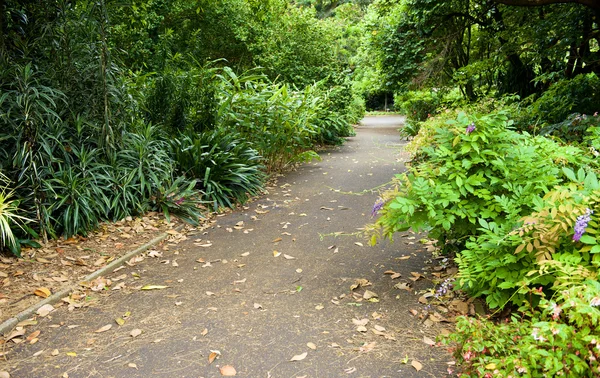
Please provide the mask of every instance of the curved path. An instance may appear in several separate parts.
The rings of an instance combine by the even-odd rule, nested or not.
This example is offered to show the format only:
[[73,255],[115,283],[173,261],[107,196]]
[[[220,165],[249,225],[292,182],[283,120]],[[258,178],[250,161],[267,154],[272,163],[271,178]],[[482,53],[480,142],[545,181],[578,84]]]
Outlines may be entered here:
[[[405,156],[397,130],[402,122],[400,117],[366,117],[345,146],[322,152],[322,162],[310,163],[280,178],[276,188],[241,210],[219,217],[211,229],[191,233],[185,241],[159,248],[162,256],[119,271],[114,276],[127,274],[126,288],[97,297],[90,306],[69,312],[65,305],[39,322],[43,337],[34,345],[19,346],[0,370],[8,370],[13,377],[58,377],[66,373],[71,377],[220,377],[220,367],[231,364],[239,377],[446,377],[447,362],[451,360],[444,347],[426,345],[424,338],[434,339],[440,332],[439,326],[411,314],[411,310],[422,313],[424,306],[418,302],[418,292],[435,286],[428,278],[410,281],[412,271],[428,276],[425,261],[431,257],[412,235],[399,235],[394,245],[384,242],[373,248],[353,234],[371,221],[371,209],[378,196],[376,188],[389,182],[393,175],[402,171]],[[143,291],[134,289],[147,284],[170,286],[161,290]],[[350,289],[357,279],[369,280],[370,286]],[[403,282],[411,284],[412,290],[398,290],[394,285]],[[378,296],[370,301],[363,299],[366,289]],[[108,323],[114,326],[101,334],[93,332]],[[119,327],[114,321],[127,313],[125,323]],[[402,274],[401,278],[391,279],[388,269]],[[209,364],[210,351],[221,354]],[[419,372],[411,365],[414,361],[423,366]],[[140,335],[131,337],[132,330],[142,330]]]

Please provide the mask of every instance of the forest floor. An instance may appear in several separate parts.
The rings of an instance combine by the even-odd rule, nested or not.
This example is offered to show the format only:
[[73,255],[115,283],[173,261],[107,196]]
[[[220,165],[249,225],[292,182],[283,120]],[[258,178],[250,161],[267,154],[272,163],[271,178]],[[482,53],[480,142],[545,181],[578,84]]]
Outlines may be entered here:
[[[445,260],[432,255],[434,248],[418,235],[407,233],[397,235],[394,243],[383,241],[370,248],[359,234],[363,227],[374,220],[370,216],[380,188],[388,186],[391,178],[403,170],[407,157],[397,131],[404,119],[397,116],[365,117],[354,136],[343,146],[321,152],[322,161],[310,163],[279,178],[268,193],[236,211],[218,216],[198,228],[187,228],[180,233],[170,229],[171,238],[73,294],[52,311],[20,324],[1,346],[0,369],[15,377],[200,377],[236,376],[241,377],[442,377],[455,368],[446,347],[436,342],[436,337],[452,330],[454,316],[473,311],[473,305],[455,298],[436,303],[434,293],[440,282],[456,272],[453,268],[446,269]],[[68,278],[69,272],[60,270],[72,262],[91,270],[112,258],[106,253],[72,261],[63,256],[69,255],[58,245],[47,252],[68,264],[42,276],[40,285]],[[125,234],[135,240],[135,227],[158,231],[169,228],[158,219],[118,226],[113,236]],[[93,238],[108,251],[125,248],[108,232],[107,238]]]

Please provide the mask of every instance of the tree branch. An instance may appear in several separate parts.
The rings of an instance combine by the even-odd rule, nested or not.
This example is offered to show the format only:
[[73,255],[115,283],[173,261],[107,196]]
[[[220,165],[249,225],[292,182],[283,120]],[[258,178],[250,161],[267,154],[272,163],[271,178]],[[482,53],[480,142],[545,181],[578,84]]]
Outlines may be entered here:
[[495,2],[507,5],[514,6],[527,6],[525,7],[540,6],[561,3],[574,3],[581,4],[588,7],[595,9],[600,9],[600,0],[494,0]]

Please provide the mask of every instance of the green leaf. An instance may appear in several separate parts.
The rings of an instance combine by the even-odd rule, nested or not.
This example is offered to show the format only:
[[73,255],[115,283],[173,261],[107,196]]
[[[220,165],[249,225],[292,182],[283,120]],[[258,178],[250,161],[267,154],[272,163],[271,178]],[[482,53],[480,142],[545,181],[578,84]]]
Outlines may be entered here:
[[583,235],[579,241],[585,244],[589,244],[592,245],[597,244],[596,239],[590,235]]
[[577,181],[575,174],[572,170],[566,167],[563,167],[562,170],[566,177],[572,181]]

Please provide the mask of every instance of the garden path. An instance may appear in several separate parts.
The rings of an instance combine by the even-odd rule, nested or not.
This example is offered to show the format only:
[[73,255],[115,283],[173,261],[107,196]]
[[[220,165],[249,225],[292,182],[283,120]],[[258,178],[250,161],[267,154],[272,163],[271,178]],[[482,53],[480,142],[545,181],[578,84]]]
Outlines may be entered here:
[[[442,330],[442,323],[429,320],[418,293],[435,287],[426,261],[432,258],[414,234],[398,235],[394,244],[383,242],[372,248],[362,238],[352,235],[372,220],[371,209],[378,196],[377,188],[388,183],[393,175],[402,171],[407,157],[397,131],[404,119],[394,116],[366,117],[346,144],[323,152],[322,161],[309,163],[279,178],[277,186],[244,208],[218,218],[211,229],[189,233],[181,243],[161,246],[153,253],[159,257],[126,267],[113,275],[126,275],[124,288],[92,299],[90,306],[70,311],[64,305],[41,320],[37,327],[43,337],[35,344],[22,343],[11,352],[8,361],[0,363],[0,371],[6,370],[14,377],[218,377],[233,366],[238,377],[446,377],[450,356],[444,347],[429,345]],[[152,290],[139,290],[142,285],[169,286]],[[393,287],[401,282],[411,286],[407,291]],[[368,286],[351,289],[358,279]],[[111,324],[111,329],[96,333]]]

